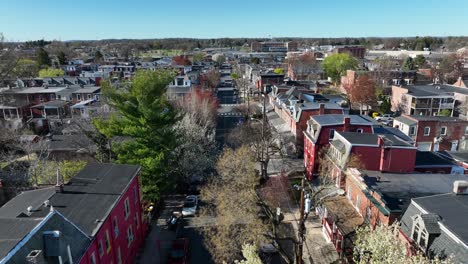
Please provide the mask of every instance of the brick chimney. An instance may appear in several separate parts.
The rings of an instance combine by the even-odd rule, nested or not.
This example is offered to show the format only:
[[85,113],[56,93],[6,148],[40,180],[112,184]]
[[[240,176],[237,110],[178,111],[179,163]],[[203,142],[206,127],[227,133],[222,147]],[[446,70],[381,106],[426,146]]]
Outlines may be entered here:
[[458,180],[459,181],[454,181],[453,188],[453,190],[454,194],[459,195],[468,195],[468,181]]
[[345,132],[349,132],[350,130],[350,117],[344,117],[343,130]]
[[319,106],[319,115],[324,115],[325,113],[325,105],[324,103],[320,103]]
[[63,184],[63,178],[60,172],[60,169],[57,169],[57,179],[56,179],[57,181],[55,187],[55,189],[56,193],[60,193],[63,192],[64,187]]

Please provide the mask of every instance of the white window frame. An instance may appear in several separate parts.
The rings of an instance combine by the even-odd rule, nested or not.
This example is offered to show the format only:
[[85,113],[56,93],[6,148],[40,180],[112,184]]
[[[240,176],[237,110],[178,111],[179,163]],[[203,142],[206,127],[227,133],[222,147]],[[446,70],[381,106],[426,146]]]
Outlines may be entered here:
[[[423,221],[422,220],[420,215],[417,215],[413,217],[413,223],[411,231],[411,238],[414,242],[419,247],[425,251],[427,249],[429,240],[429,234],[426,229]],[[418,231],[417,229],[417,233],[415,236],[415,229],[417,225]],[[421,243],[422,242],[425,244],[421,245]],[[416,238],[414,237],[417,236]],[[423,239],[425,240],[420,240]]]
[[127,243],[128,247],[131,245],[134,239],[134,236],[132,226],[131,224],[127,230]]
[[440,134],[443,135],[447,135],[447,126],[442,126],[440,132],[441,130]]
[[416,135],[416,126],[410,126],[409,129],[409,135],[412,136]]
[[468,135],[468,126],[466,126],[465,129],[465,133],[463,134]]
[[359,193],[357,193],[356,196],[356,204],[355,206],[358,212],[360,213],[360,207],[361,201]]
[[117,216],[114,216],[112,224],[113,224],[114,237],[118,237],[119,233],[118,221]]
[[77,101],[81,101],[81,94],[77,94]]
[[90,263],[93,264],[97,264],[95,252],[93,252],[90,257]]
[[130,214],[130,205],[129,198],[127,197],[124,202],[124,218],[127,219],[128,219],[128,218]]
[[350,184],[347,189],[347,196],[350,201],[352,198],[352,187]]
[[[427,127],[424,127],[424,136],[429,136],[430,134],[430,130],[431,130],[429,126],[425,126]],[[427,132],[426,134],[426,130],[427,128]]]
[[363,129],[361,128],[359,128],[355,131],[358,133],[363,133]]

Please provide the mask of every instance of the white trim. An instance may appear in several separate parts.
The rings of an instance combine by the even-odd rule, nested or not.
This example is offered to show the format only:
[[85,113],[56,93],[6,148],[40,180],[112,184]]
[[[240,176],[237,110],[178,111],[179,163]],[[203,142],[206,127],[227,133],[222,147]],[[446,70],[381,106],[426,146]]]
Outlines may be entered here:
[[468,249],[468,245],[466,244],[461,240],[446,227],[439,221],[439,226],[441,229],[443,231],[451,238],[456,242],[463,245],[464,247]]
[[411,200],[411,204],[413,204],[420,212],[424,214],[428,214],[428,212],[422,207],[413,200]]

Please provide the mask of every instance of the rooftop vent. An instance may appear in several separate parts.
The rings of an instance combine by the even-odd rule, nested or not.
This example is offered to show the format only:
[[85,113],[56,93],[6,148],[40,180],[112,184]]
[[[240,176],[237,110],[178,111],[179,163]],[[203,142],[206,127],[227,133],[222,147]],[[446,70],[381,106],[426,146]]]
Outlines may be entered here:
[[27,209],[27,210],[30,214],[33,210],[33,207],[32,206],[28,206]]
[[44,263],[41,260],[42,251],[40,250],[32,250],[26,257],[26,262],[29,263]]
[[45,200],[43,204],[45,208],[46,207],[49,207],[50,205],[50,201],[49,200]]
[[457,195],[468,195],[468,181],[464,181],[458,180],[460,181],[454,181],[454,183],[453,192]]

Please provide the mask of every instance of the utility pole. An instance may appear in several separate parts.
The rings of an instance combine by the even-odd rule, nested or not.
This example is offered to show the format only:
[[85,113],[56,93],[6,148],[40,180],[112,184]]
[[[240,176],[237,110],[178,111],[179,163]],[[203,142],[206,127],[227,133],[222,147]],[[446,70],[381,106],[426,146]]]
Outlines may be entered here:
[[266,112],[266,93],[263,93],[262,96],[263,97],[262,122],[261,136],[262,140],[261,145],[261,170],[262,178],[265,179],[266,179],[267,175],[266,165],[265,161],[266,155],[265,151],[268,151],[268,149],[265,150],[265,132]]
[[304,177],[301,182],[301,187],[300,208],[300,217],[298,231],[298,236],[299,242],[297,248],[296,258],[296,263],[298,264],[302,264],[303,262],[303,245],[305,226],[304,222],[305,222],[304,212],[305,206],[305,191],[304,193],[305,186],[305,182]]

